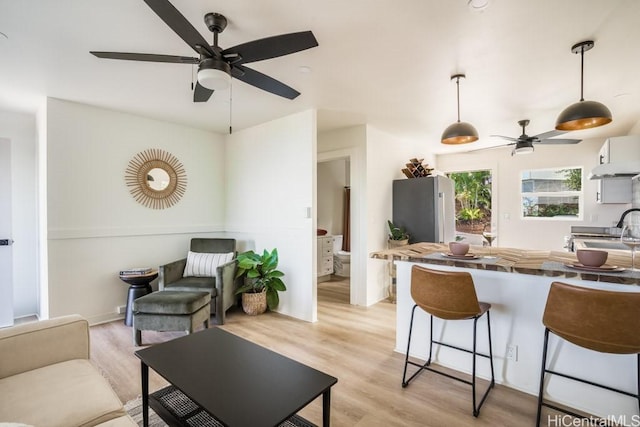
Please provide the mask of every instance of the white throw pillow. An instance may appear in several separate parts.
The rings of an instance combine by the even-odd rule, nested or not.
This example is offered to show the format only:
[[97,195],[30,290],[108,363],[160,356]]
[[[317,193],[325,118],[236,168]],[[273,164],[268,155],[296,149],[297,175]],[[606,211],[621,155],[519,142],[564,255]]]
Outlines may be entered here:
[[232,260],[234,255],[234,252],[226,253],[198,253],[189,251],[183,277],[216,277],[216,268]]

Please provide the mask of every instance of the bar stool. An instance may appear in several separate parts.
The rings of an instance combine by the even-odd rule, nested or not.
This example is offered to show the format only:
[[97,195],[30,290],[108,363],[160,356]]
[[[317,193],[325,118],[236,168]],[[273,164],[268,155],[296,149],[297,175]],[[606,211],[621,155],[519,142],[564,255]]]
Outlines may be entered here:
[[[472,385],[473,414],[476,418],[490,391],[495,385],[491,345],[490,312],[490,304],[478,301],[472,277],[468,272],[454,272],[434,270],[418,266],[413,266],[411,277],[411,295],[416,304],[412,310],[408,341],[403,374],[402,387],[407,387],[412,380],[420,373],[427,370],[467,384]],[[433,343],[472,354],[472,380],[468,381],[430,367],[433,348]],[[433,316],[445,320],[458,320],[473,319],[473,346],[470,350],[442,342],[433,339]],[[411,337],[415,312],[418,306],[430,315],[430,343],[428,360],[423,364],[416,363],[409,360]],[[491,370],[491,381],[478,405],[476,405],[476,356],[484,357],[489,359]],[[489,349],[489,355],[476,352],[476,340],[477,320],[486,313]],[[407,381],[406,377],[408,364],[419,368]]]
[[[545,373],[552,374],[636,398],[640,409],[640,332],[640,293],[634,293],[600,290],[570,285],[560,282],[552,282],[542,320],[545,327],[545,332],[536,425],[540,425],[542,405],[578,418],[586,418],[571,411],[563,409],[543,400],[543,393]],[[638,390],[635,394],[548,369],[546,365],[549,331],[554,334],[576,345],[587,349],[605,353],[622,354],[637,354]]]

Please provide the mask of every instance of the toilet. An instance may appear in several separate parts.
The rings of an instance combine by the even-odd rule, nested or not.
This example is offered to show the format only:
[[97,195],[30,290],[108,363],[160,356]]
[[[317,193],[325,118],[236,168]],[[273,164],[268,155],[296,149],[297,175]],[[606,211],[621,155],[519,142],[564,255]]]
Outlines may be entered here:
[[342,277],[350,277],[350,252],[344,251],[342,250],[343,236],[341,235],[334,235],[333,245],[334,263],[334,275]]

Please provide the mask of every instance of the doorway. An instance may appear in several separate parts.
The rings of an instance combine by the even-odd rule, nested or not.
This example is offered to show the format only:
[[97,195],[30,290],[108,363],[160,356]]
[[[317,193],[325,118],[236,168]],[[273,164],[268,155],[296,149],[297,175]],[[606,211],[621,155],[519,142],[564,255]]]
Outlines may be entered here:
[[[320,303],[329,298],[332,302],[350,303],[352,291],[351,286],[351,213],[350,181],[351,167],[349,156],[319,161],[317,167],[317,228],[328,234],[318,238],[326,242],[328,237],[331,242],[331,274],[318,275],[318,298]],[[323,261],[320,256],[319,262]]]
[[491,245],[497,236],[494,216],[492,214],[492,170],[474,170],[455,172],[447,174],[454,182],[455,198],[456,237],[472,244],[487,244]]
[[13,274],[12,233],[12,197],[11,174],[11,140],[4,138],[0,138],[0,205],[2,208],[0,210],[0,327],[4,327],[13,325],[14,314],[13,305]]

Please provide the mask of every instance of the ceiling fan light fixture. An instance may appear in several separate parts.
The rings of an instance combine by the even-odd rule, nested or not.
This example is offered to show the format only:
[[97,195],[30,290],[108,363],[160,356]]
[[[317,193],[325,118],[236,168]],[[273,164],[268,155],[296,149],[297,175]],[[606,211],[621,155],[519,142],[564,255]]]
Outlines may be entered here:
[[199,84],[204,87],[211,90],[223,90],[228,88],[231,82],[230,67],[228,63],[214,58],[209,58],[204,60],[203,60],[199,67],[197,78]]
[[456,145],[470,143],[477,141],[479,137],[476,129],[469,123],[460,121],[460,112],[459,79],[467,77],[463,74],[458,74],[451,76],[451,80],[456,80],[457,92],[457,105],[458,119],[456,123],[454,123],[446,128],[441,137],[441,143],[448,145]]
[[608,124],[612,121],[612,116],[611,112],[604,104],[594,101],[585,101],[583,96],[584,82],[584,53],[594,47],[594,41],[589,40],[578,43],[572,46],[571,51],[573,53],[581,55],[581,96],[579,101],[564,109],[558,117],[556,121],[555,130],[569,131],[587,129],[597,127]]
[[534,148],[531,142],[525,141],[518,141],[512,152],[512,155],[530,154],[534,152]]

